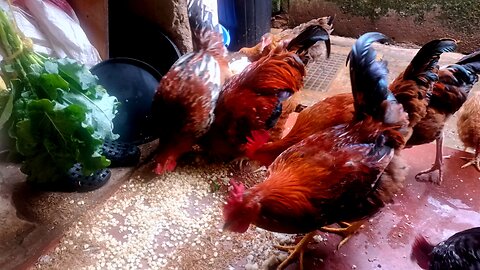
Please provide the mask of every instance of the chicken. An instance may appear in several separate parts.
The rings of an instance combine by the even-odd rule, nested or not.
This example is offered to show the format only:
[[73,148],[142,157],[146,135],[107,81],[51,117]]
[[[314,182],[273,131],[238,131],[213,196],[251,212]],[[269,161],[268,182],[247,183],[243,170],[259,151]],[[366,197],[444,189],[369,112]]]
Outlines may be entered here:
[[282,102],[282,110],[278,119],[274,127],[268,130],[269,136],[269,141],[275,141],[279,140],[283,137],[286,126],[285,126],[291,113],[295,112],[295,111],[300,104],[301,91],[292,94],[292,96]]
[[469,147],[473,148],[475,152],[474,158],[463,158],[470,161],[462,166],[462,169],[473,164],[477,170],[480,171],[480,123],[478,120],[480,117],[480,92],[476,91],[470,94],[470,96],[460,110],[459,115],[457,122],[457,126],[458,134],[460,139],[463,143],[466,148]]
[[[320,29],[319,27],[325,29],[329,35],[333,29],[331,28],[333,20],[333,16],[325,25],[324,19],[313,20],[308,23],[300,25],[306,27],[303,32],[298,33],[299,29],[303,29],[305,27],[300,27],[297,29],[290,29],[283,32],[284,36],[280,34],[276,37],[284,37],[288,33],[295,38],[284,39],[282,42],[287,45],[288,43],[287,50],[302,55],[302,60],[306,66],[310,61],[314,60],[322,55],[323,49],[317,42],[317,40],[325,35],[324,31],[319,30],[317,36],[312,36],[310,29]],[[289,115],[296,109],[299,104],[299,93],[295,92],[290,99],[282,101],[282,111],[276,125],[269,131],[269,135],[270,141],[275,141],[281,139]],[[326,53],[326,57],[330,57],[330,39],[325,39]],[[283,46],[277,44],[274,50],[271,45],[271,50],[263,50],[266,51],[278,51]],[[321,21],[320,26],[316,25]]]
[[162,79],[156,91],[152,104],[152,115],[157,124],[157,132],[159,139],[159,145],[154,152],[156,165],[154,171],[158,174],[162,174],[167,171],[173,171],[176,166],[177,159],[183,154],[189,151],[199,138],[206,133],[214,119],[214,111],[223,83],[229,75],[228,63],[225,57],[227,52],[223,44],[221,35],[213,29],[211,25],[207,24],[201,27],[193,28],[195,39],[194,38],[196,51],[185,54],[176,61],[169,71]]
[[308,233],[295,249],[291,256],[278,267],[283,268],[299,253],[301,254],[304,246],[313,236],[316,229],[340,234],[348,239],[355,230],[351,227],[345,228],[330,228],[325,226],[333,223],[354,222],[355,224],[379,211],[386,203],[390,203],[394,195],[402,188],[407,172],[406,166],[399,153],[405,142],[403,138],[408,130],[408,116],[387,87],[387,69],[385,61],[375,61],[376,52],[370,47],[373,42],[386,39],[383,34],[373,32],[362,35],[355,43],[349,56],[351,81],[355,107],[355,117],[348,123],[325,129],[308,137],[287,149],[269,166],[266,180],[245,191],[243,184],[232,181],[233,187],[224,209],[224,229],[236,232],[245,232],[251,224],[272,231],[286,233]]
[[[253,47],[249,48],[245,47],[238,52],[231,55],[232,59],[229,64],[233,74],[238,73],[238,66],[245,68],[247,63],[254,62],[267,55],[273,51],[280,52],[286,47],[290,51],[304,54],[303,59],[305,65],[309,62],[317,59],[324,55],[326,50],[326,56],[330,57],[330,41],[326,39],[325,46],[320,43],[316,43],[316,38],[308,31],[305,29],[320,27],[327,31],[329,35],[333,30],[333,21],[334,17],[322,17],[302,24],[292,29],[286,29],[277,34],[267,33],[262,37],[262,41]],[[288,119],[288,115],[296,110],[298,104],[299,94],[297,93],[290,98],[282,102],[282,113],[278,120],[278,124],[269,132],[269,141],[275,141],[279,139],[283,136],[284,126]],[[299,45],[308,48],[303,52]],[[324,34],[323,32],[318,32],[321,38]],[[246,55],[248,60],[244,61]],[[288,43],[291,45],[287,47]]]
[[435,270],[453,270],[480,269],[480,227],[476,227],[456,233],[446,240],[434,245],[430,244],[424,237],[420,235],[416,238],[412,248],[411,259],[416,262],[422,269]]
[[[354,114],[353,96],[349,93],[345,93],[329,97],[305,109],[299,113],[297,120],[289,133],[283,139],[269,143],[269,133],[260,130],[253,132],[246,147],[246,154],[248,158],[256,160],[263,165],[269,165],[276,157],[290,146],[311,135],[328,127],[344,123],[348,123],[353,118]],[[434,40],[424,45],[418,52],[404,72],[401,73],[389,87],[398,99],[405,107],[412,121],[418,123],[426,114],[428,103],[426,97],[431,90],[431,86],[437,79],[436,70],[439,57],[443,52],[452,51],[455,47],[455,41],[448,39],[442,39],[438,40]],[[414,124],[410,123],[410,131],[406,136],[407,140],[413,131]]]
[[279,140],[270,142],[270,134],[263,130],[254,130],[248,140],[245,153],[248,158],[257,161],[262,165],[269,166],[275,159],[275,158],[289,147],[311,135],[333,126],[350,122],[353,118],[354,114],[353,97],[350,92],[329,97],[309,107],[307,107],[300,112],[294,125],[288,134]]
[[[433,89],[427,109],[427,113],[418,124],[414,126],[412,136],[407,142],[407,147],[429,143],[436,140],[436,155],[434,165],[429,169],[421,172],[416,175],[417,181],[430,181],[439,185],[442,181],[443,171],[443,129],[446,122],[452,114],[459,110],[467,99],[468,94],[473,86],[478,80],[477,72],[480,72],[480,53],[473,53],[462,58],[455,64],[453,64],[439,70],[439,81],[435,83]],[[473,117],[470,115],[467,117],[462,118],[467,119]]]
[[[308,28],[295,39],[291,41],[283,52],[272,52],[267,56],[253,63],[240,73],[232,77],[224,86],[219,98],[214,112],[215,119],[208,133],[202,138],[201,145],[209,155],[224,160],[238,158],[244,155],[244,145],[252,130],[261,129],[273,129],[280,133],[284,129],[274,128],[281,117],[283,107],[282,102],[301,89],[305,72],[305,65],[302,60],[305,50],[312,45],[311,39],[329,41],[329,35],[323,28],[314,25]],[[298,47],[299,54],[287,51],[294,46]]]
[[[304,58],[308,61],[316,60],[325,54],[325,50],[328,58],[330,54],[330,40],[325,40],[325,46],[320,43],[315,43],[315,38],[310,35],[306,30],[307,28],[318,27],[322,28],[330,34],[333,30],[333,23],[334,17],[329,16],[311,20],[292,29],[286,29],[279,33],[275,34],[269,32],[263,35],[260,42],[254,46],[241,48],[238,52],[233,52],[228,55],[230,69],[232,74],[238,74],[250,64],[269,54],[273,51],[279,53],[290,43],[296,44],[292,40],[296,39],[300,45],[307,47]],[[291,52],[295,52],[299,49],[298,46],[291,46],[289,49]],[[302,33],[308,40],[302,42]],[[312,41],[312,44],[305,46],[308,41]],[[321,38],[324,34],[323,32],[318,32]]]
[[[292,29],[286,29],[277,34],[267,33],[262,36],[261,42],[250,48],[246,47],[240,49],[239,52],[247,57],[252,62],[256,61],[262,57],[268,55],[271,51],[283,46],[283,44],[288,44],[293,39],[303,32],[307,28],[313,25],[319,26],[326,30],[330,35],[333,30],[333,24],[334,16],[328,16],[310,20],[310,21],[299,25]],[[319,44],[313,44],[308,50],[308,55],[309,59],[315,59],[323,54],[325,50],[322,44],[318,43]],[[327,54],[330,54],[330,45],[326,44]]]

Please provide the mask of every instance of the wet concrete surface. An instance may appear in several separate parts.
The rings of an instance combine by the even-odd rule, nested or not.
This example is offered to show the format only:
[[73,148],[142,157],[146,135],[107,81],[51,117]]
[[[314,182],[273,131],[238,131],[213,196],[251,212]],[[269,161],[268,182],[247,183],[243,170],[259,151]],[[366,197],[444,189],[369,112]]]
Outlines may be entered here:
[[329,236],[328,240],[323,243],[311,245],[311,251],[307,256],[306,269],[420,269],[410,258],[411,247],[417,234],[423,234],[431,243],[437,243],[464,229],[479,226],[480,222],[480,174],[474,167],[459,169],[464,162],[460,158],[466,153],[449,148],[445,148],[445,155],[452,155],[445,162],[445,168],[444,181],[441,186],[414,181],[414,176],[417,172],[425,169],[430,165],[428,161],[434,149],[433,145],[424,145],[403,151],[403,155],[410,167],[410,171],[404,191],[396,197],[394,203],[386,207],[378,214],[366,222],[363,228],[342,247],[336,252],[336,245],[341,239],[337,236]]
[[[198,168],[188,165],[180,166],[178,173],[166,178],[156,178],[150,174],[138,170],[131,178],[132,168],[115,169],[109,183],[97,191],[86,193],[47,193],[31,190],[22,182],[26,179],[19,171],[19,164],[0,163],[0,269],[127,269],[129,260],[133,260],[130,266],[141,269],[259,269],[269,264],[268,260],[286,255],[272,248],[272,244],[292,241],[294,237],[273,234],[253,227],[244,235],[228,234],[221,231],[221,207],[225,190],[216,190],[219,181],[227,182],[231,172],[227,168],[208,165]],[[434,242],[446,238],[455,232],[480,224],[478,193],[480,189],[480,174],[472,167],[460,170],[461,161],[458,157],[470,154],[449,148],[445,148],[445,155],[451,154],[451,158],[445,160],[445,180],[441,186],[416,182],[413,176],[421,170],[429,168],[434,156],[434,145],[430,144],[405,150],[403,155],[411,166],[406,188],[393,203],[366,223],[364,228],[339,251],[334,251],[340,237],[322,233],[306,255],[306,269],[417,269],[409,258],[411,244],[417,233],[423,233]],[[380,55],[388,60],[391,80],[408,65],[417,50],[391,46],[375,45]],[[304,90],[301,102],[308,104],[334,94],[350,91],[348,69],[343,66],[338,71],[326,92]],[[332,37],[332,51],[346,56],[354,40],[338,37]],[[455,120],[453,116],[446,126],[446,145],[455,148],[463,148],[456,137]],[[194,205],[198,213],[184,213],[182,205],[173,206],[174,200],[185,201],[187,205]],[[449,53],[442,56],[441,64],[452,63],[460,58],[460,54]],[[167,191],[177,188],[178,182],[170,177],[181,177],[182,189],[186,194]],[[129,253],[142,259],[129,259]],[[196,219],[202,221],[199,228],[195,223]],[[291,126],[294,118],[286,125]],[[287,269],[295,269],[294,264]]]

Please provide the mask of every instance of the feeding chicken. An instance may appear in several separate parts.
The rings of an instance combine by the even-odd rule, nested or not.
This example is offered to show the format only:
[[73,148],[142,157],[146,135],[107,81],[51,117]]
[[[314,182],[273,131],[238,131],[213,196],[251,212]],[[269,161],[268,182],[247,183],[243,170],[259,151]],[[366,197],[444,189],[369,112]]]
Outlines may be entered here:
[[[388,70],[384,61],[375,61],[376,51],[370,46],[373,42],[387,39],[383,34],[372,32],[363,35],[356,41],[349,56],[352,91],[354,97],[355,117],[347,123],[326,129],[316,133],[295,144],[283,152],[268,168],[268,175],[264,181],[246,190],[241,183],[233,183],[233,187],[224,209],[225,229],[241,233],[246,231],[250,224],[272,231],[286,233],[308,233],[296,247],[289,257],[278,268],[284,268],[299,252],[301,261],[304,247],[314,235],[317,229],[342,235],[347,239],[355,232],[362,220],[378,212],[386,203],[390,203],[393,197],[402,187],[407,171],[404,161],[398,154],[404,143],[404,139],[408,124],[408,116],[388,88],[387,81]],[[325,226],[332,223],[354,222],[348,228],[330,228]]]
[[[316,19],[312,19],[311,21],[301,24],[292,29],[286,29],[276,34],[269,32],[263,35],[260,42],[254,46],[241,48],[238,52],[231,53],[229,56],[229,64],[232,74],[238,74],[250,64],[269,54],[273,51],[281,52],[293,39],[301,40],[303,35],[313,43],[307,46],[301,42],[297,43],[307,48],[304,58],[309,61],[317,59],[324,55],[326,50],[326,56],[329,57],[330,53],[330,41],[326,40],[325,46],[321,43],[316,43],[315,39],[306,30],[307,28],[320,27],[326,30],[330,35],[333,30],[333,23],[334,17],[329,16]],[[292,52],[295,52],[299,49],[298,46],[292,46],[288,49]],[[325,34],[319,31],[319,33],[322,37]]]
[[[261,42],[250,48],[246,47],[240,49],[239,52],[245,55],[252,62],[256,61],[262,57],[268,55],[272,51],[289,43],[295,38],[305,31],[308,27],[316,25],[321,27],[326,30],[330,34],[333,30],[333,24],[334,16],[328,16],[310,20],[310,21],[299,25],[292,29],[286,29],[277,34],[269,33],[264,34],[261,39]],[[308,51],[308,56],[311,60],[317,58],[324,53],[325,49],[321,43],[312,44]],[[326,43],[327,55],[330,55],[330,45]]]
[[[154,170],[158,175],[175,169],[177,160],[181,155],[189,151],[199,138],[206,133],[214,118],[214,109],[224,81],[229,75],[228,63],[225,57],[227,52],[222,40],[222,36],[214,30],[213,26],[204,21],[202,26],[198,23],[206,14],[201,15],[200,19],[195,15],[190,16],[194,37],[195,51],[184,55],[177,60],[166,75],[162,79],[155,93],[152,105],[152,114],[157,124],[157,132],[159,139],[159,144],[154,153],[156,165]],[[207,12],[203,9],[191,9],[192,5],[199,4],[198,0],[193,0],[189,8],[189,12],[200,11]]]
[[420,235],[416,238],[412,248],[411,259],[417,262],[417,263],[422,269],[435,270],[453,270],[480,269],[480,227],[475,227],[457,233],[436,245],[433,245],[427,241],[424,237]]
[[[258,60],[262,57],[274,52],[279,53],[286,48],[288,51],[303,55],[302,59],[305,64],[319,58],[324,55],[326,50],[326,56],[330,57],[330,40],[325,40],[325,47],[322,43],[318,43],[317,40],[326,34],[322,31],[317,31],[319,36],[317,39],[309,29],[323,28],[329,35],[333,30],[333,21],[334,17],[329,16],[311,20],[292,29],[286,29],[277,34],[267,33],[262,37],[262,41],[253,47],[249,48],[245,47],[233,55],[246,55],[250,63]],[[288,119],[288,115],[296,110],[298,104],[299,94],[297,93],[290,98],[282,102],[282,112],[277,124],[269,132],[269,141],[275,141],[280,139],[283,135],[284,126]],[[229,63],[231,67],[243,61],[240,60]]]
[[[434,165],[429,169],[421,172],[416,175],[417,181],[430,181],[437,184],[442,183],[443,169],[443,129],[450,116],[459,110],[467,99],[467,97],[474,84],[478,81],[477,73],[480,73],[480,53],[477,52],[466,56],[461,59],[455,64],[449,65],[439,70],[439,80],[434,84],[432,94],[427,109],[427,113],[413,129],[413,134],[407,142],[407,147],[417,145],[429,143],[436,140],[436,155]],[[459,124],[459,132],[463,132],[460,137],[466,139],[466,145],[471,146],[475,148],[475,143],[469,144],[468,136],[478,131],[474,115],[475,105],[469,105],[469,108],[465,108],[463,116],[460,117]],[[471,104],[476,101],[472,100]],[[476,162],[474,158],[473,164]]]
[[[308,48],[315,41],[329,41],[329,33],[322,28],[314,25],[307,28],[296,38],[292,40],[282,52],[273,52],[253,63],[240,73],[231,77],[222,89],[214,112],[215,119],[209,131],[202,139],[201,144],[206,151],[211,156],[225,160],[244,156],[244,145],[252,130],[262,129],[283,132],[283,128],[275,128],[278,124],[278,119],[282,117],[283,109],[283,102],[302,88],[305,71],[305,65],[303,58]],[[290,48],[297,48],[296,53],[290,52]]]
[[[348,123],[354,117],[354,100],[350,92],[329,97],[307,108],[300,112],[294,125],[288,134],[279,141],[269,142],[269,133],[260,130],[253,132],[246,147],[246,155],[251,159],[259,161],[263,165],[268,165],[281,153],[292,145],[307,137],[328,127],[344,123]],[[413,126],[426,116],[428,103],[427,96],[431,90],[432,84],[439,78],[436,74],[438,59],[443,52],[455,50],[455,41],[448,39],[441,39],[439,40],[434,40],[424,45],[417,53],[405,70],[396,79],[389,87],[408,113],[411,120],[409,127],[409,131],[405,138],[408,139],[413,131]]]

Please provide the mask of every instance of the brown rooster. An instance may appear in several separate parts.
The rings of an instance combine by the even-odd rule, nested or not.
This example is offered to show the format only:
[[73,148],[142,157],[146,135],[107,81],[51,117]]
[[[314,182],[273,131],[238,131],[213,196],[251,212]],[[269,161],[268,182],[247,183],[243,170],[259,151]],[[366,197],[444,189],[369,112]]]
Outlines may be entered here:
[[[329,97],[305,109],[299,113],[297,120],[289,133],[283,139],[273,142],[265,143],[269,141],[269,134],[263,131],[254,131],[246,147],[246,155],[251,159],[259,161],[263,165],[269,165],[276,157],[290,146],[311,135],[324,129],[338,124],[347,123],[353,118],[354,112],[353,97],[350,93],[346,93]],[[398,99],[400,103],[402,103],[412,119],[409,132],[406,136],[407,140],[413,131],[413,123],[417,123],[426,115],[428,103],[427,96],[431,89],[431,85],[439,78],[436,74],[438,60],[442,52],[455,50],[455,41],[448,39],[441,39],[439,40],[434,40],[426,44],[420,49],[407,68],[396,79],[389,87]]]
[[408,140],[413,132],[413,128],[427,115],[427,108],[429,104],[429,97],[431,96],[433,86],[438,80],[438,62],[442,53],[447,52],[453,52],[456,48],[456,41],[451,39],[438,39],[426,43],[417,53],[405,70],[390,84],[389,88],[394,94],[398,101],[402,104],[409,115],[409,122],[410,132],[406,138]]
[[[159,174],[175,169],[177,160],[181,155],[189,151],[199,138],[206,133],[214,118],[214,109],[224,81],[230,75],[227,61],[225,57],[227,52],[223,44],[221,35],[215,31],[211,25],[200,26],[198,16],[203,17],[203,13],[190,16],[194,38],[195,51],[184,55],[177,60],[166,75],[162,79],[156,91],[152,105],[152,114],[157,124],[157,132],[159,139],[159,144],[154,153],[156,166],[154,171]],[[199,4],[198,0],[193,0],[190,5]],[[189,9],[189,11],[198,11],[203,9]]]
[[[321,43],[316,43],[316,38],[306,29],[321,27],[330,34],[333,30],[333,23],[334,17],[329,16],[311,20],[311,21],[299,25],[292,29],[286,29],[277,34],[267,33],[262,37],[262,41],[253,47],[240,49],[239,54],[246,55],[249,61],[253,62],[259,60],[262,56],[266,56],[273,51],[279,53],[286,47],[288,51],[299,53],[303,54],[303,60],[305,64],[319,58],[324,55],[326,50],[326,57],[330,56],[330,40],[325,40],[325,46]],[[290,113],[294,112],[299,104],[299,94],[297,93],[290,98],[282,102],[282,112],[277,125],[269,131],[269,141],[274,141],[278,140],[282,137],[284,126]],[[323,36],[324,32],[318,31],[319,35]],[[235,53],[236,57],[239,55]]]
[[[261,42],[250,48],[246,47],[239,50],[240,53],[246,55],[251,62],[256,61],[262,57],[268,55],[272,51],[280,47],[284,47],[284,44],[288,44],[293,39],[302,33],[307,28],[314,25],[319,26],[326,30],[330,35],[333,30],[333,26],[334,16],[328,16],[310,20],[310,21],[299,25],[292,29],[286,29],[277,34],[267,33],[262,37]],[[325,53],[325,49],[321,43],[313,44],[308,50],[308,57],[312,59],[317,58]],[[330,55],[330,45],[326,45],[327,55]]]
[[353,46],[349,56],[352,91],[354,97],[355,117],[348,123],[325,129],[308,137],[284,151],[269,167],[267,179],[247,190],[240,184],[235,183],[224,209],[225,229],[237,232],[245,232],[251,224],[271,231],[287,233],[308,233],[296,247],[292,254],[278,267],[283,269],[302,250],[318,229],[329,232],[338,233],[348,238],[355,231],[353,227],[333,229],[325,226],[333,223],[356,222],[372,215],[378,211],[387,203],[391,202],[394,195],[402,187],[406,174],[406,167],[396,151],[402,148],[408,124],[408,117],[387,86],[387,70],[385,62],[375,60],[376,53],[371,46],[373,42],[386,39],[383,34],[373,32],[362,35]]
[[[212,156],[223,159],[237,158],[244,155],[244,145],[252,130],[263,129],[268,130],[274,128],[282,114],[283,107],[282,102],[301,89],[305,72],[305,65],[302,59],[306,50],[317,40],[329,41],[329,35],[323,28],[314,25],[307,28],[287,45],[286,49],[282,52],[272,52],[268,55],[251,64],[239,74],[232,76],[224,86],[219,98],[214,112],[215,119],[209,131],[202,139],[201,144],[206,151]],[[287,51],[296,46],[298,54]]]
[[[407,147],[429,143],[436,140],[436,155],[434,165],[430,169],[423,171],[416,175],[417,181],[431,181],[439,185],[442,181],[443,169],[443,129],[446,122],[452,114],[459,110],[467,99],[468,94],[473,86],[478,80],[477,72],[480,73],[480,53],[477,52],[466,56],[461,59],[455,64],[453,64],[439,70],[439,81],[434,84],[433,91],[429,103],[426,116],[418,123],[414,126],[412,135],[407,142]],[[469,115],[461,119],[465,120],[473,116]],[[464,121],[462,121],[460,125],[463,126]],[[468,131],[468,128],[463,130]]]
[[329,97],[309,107],[307,107],[300,112],[294,125],[288,134],[280,140],[270,142],[270,134],[264,130],[254,130],[249,138],[246,147],[246,156],[251,159],[259,162],[260,164],[268,166],[284,151],[289,147],[315,133],[333,126],[350,122],[353,118],[354,114],[353,97],[351,93],[346,93]]
[[422,269],[437,270],[453,270],[480,269],[480,227],[475,227],[457,233],[435,245],[433,245],[427,241],[424,237],[420,235],[416,238],[412,248],[411,259],[417,262],[417,263]]

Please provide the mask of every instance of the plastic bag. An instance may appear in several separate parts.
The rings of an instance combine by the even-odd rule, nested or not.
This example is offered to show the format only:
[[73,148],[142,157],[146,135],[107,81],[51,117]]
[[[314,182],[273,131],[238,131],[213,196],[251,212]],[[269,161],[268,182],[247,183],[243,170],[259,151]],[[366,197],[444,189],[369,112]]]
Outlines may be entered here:
[[[67,57],[74,59],[90,67],[96,64],[102,60],[96,48],[90,42],[80,25],[77,16],[72,12],[67,13],[56,4],[50,1],[36,0],[18,0],[14,3],[29,10],[23,10],[19,6],[14,6],[12,11],[15,17],[17,25],[22,32],[33,41],[35,51],[46,53],[60,58]],[[7,0],[0,0],[0,7],[5,10],[9,10],[10,7]],[[68,3],[63,0],[62,1],[56,0],[56,2],[63,2],[66,6]]]

